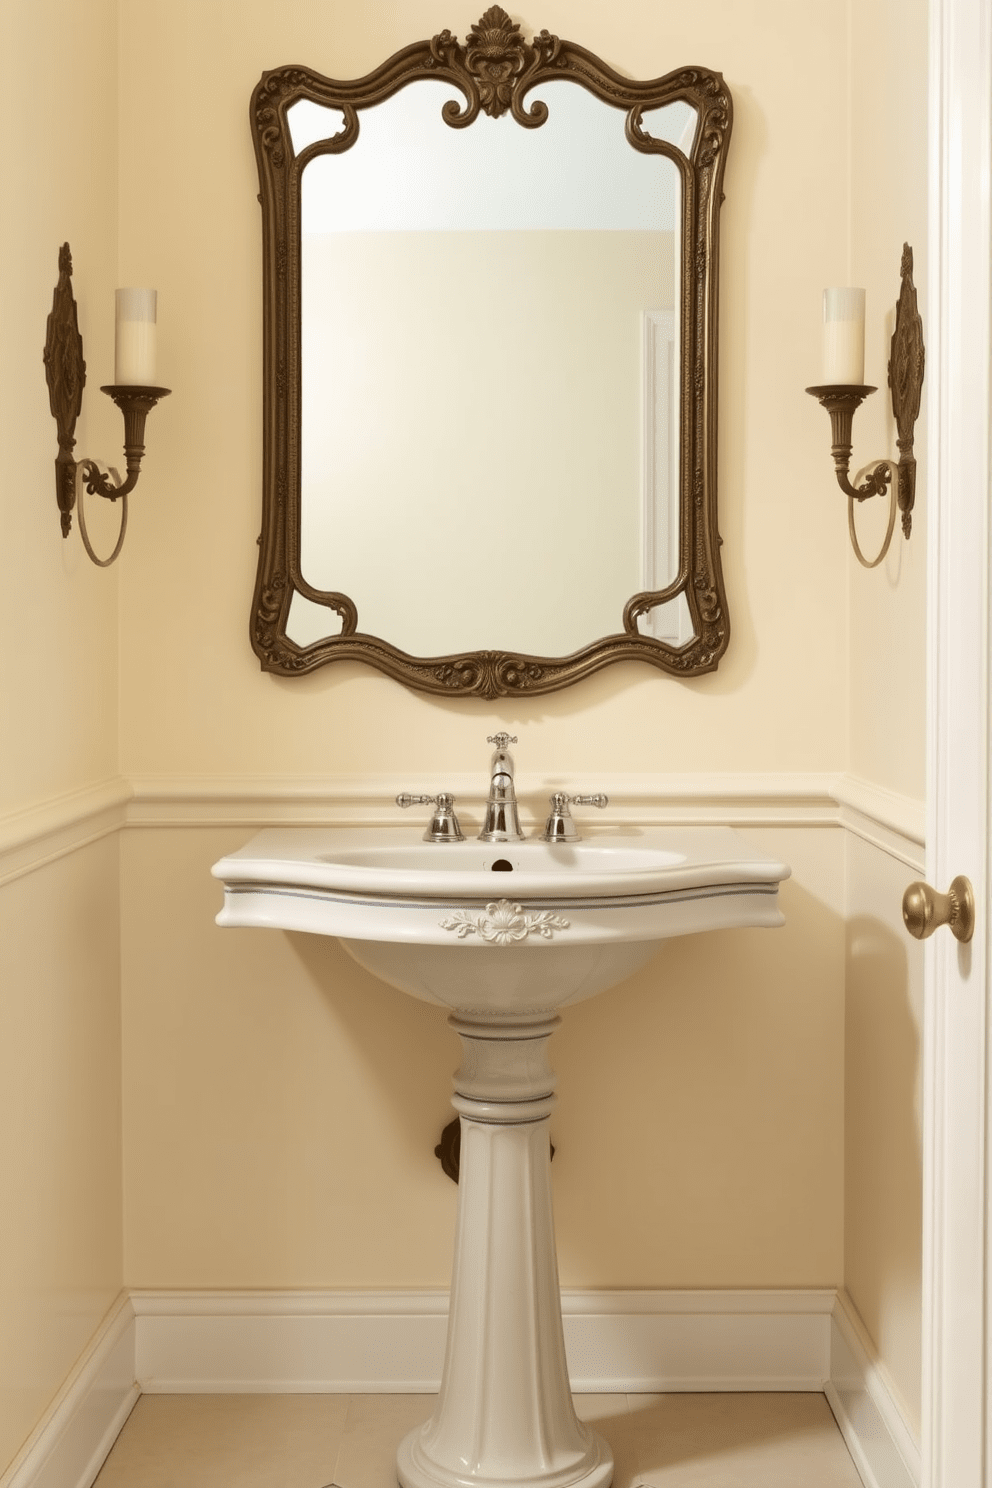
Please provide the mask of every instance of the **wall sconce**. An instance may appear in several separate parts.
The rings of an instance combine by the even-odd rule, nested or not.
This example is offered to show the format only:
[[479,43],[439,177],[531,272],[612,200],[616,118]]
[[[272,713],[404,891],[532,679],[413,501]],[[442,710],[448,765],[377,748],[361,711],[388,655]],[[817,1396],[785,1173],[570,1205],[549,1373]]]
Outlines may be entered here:
[[[877,459],[857,473],[853,485],[849,479],[854,411],[876,388],[864,385],[864,313],[865,293],[864,289],[827,289],[824,294],[824,385],[806,388],[830,414],[836,480],[849,499],[849,530],[854,550],[863,567],[876,567],[887,553],[894,529],[896,504],[902,514],[902,529],[907,540],[911,536],[917,466],[914,454],[914,426],[919,413],[925,362],[923,331],[913,279],[913,250],[904,243],[901,265],[901,286],[888,367],[888,381],[898,433],[899,460]],[[854,504],[874,496],[884,496],[892,483],[888,529],[881,549],[873,560],[866,560],[859,545],[854,524]]]
[[72,260],[68,242],[59,250],[59,276],[48,321],[44,360],[52,413],[57,423],[59,451],[56,460],[56,489],[63,539],[70,533],[78,480],[88,494],[122,501],[120,533],[113,551],[105,560],[96,556],[87,537],[81,487],[78,507],[80,534],[89,557],[99,566],[110,566],[122,548],[127,522],[127,497],[137,484],[144,447],[144,429],[147,413],[171,390],[150,385],[154,376],[155,340],[155,290],[117,290],[115,383],[101,388],[123,412],[126,479],[113,469],[106,476],[94,459],[74,460],[75,424],[80,412],[86,371],[71,280]]

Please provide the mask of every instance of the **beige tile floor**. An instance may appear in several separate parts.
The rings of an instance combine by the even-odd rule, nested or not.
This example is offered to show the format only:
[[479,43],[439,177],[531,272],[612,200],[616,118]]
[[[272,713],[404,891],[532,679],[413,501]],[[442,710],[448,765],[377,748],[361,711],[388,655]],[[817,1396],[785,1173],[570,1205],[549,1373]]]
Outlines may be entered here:
[[[140,1399],[97,1478],[95,1488],[330,1488],[396,1488],[395,1451],[401,1435],[429,1416],[434,1397],[419,1395],[146,1395]],[[611,1443],[616,1461],[614,1488],[860,1488],[861,1482],[823,1395],[811,1393],[782,1394],[590,1395],[576,1397],[577,1410]]]

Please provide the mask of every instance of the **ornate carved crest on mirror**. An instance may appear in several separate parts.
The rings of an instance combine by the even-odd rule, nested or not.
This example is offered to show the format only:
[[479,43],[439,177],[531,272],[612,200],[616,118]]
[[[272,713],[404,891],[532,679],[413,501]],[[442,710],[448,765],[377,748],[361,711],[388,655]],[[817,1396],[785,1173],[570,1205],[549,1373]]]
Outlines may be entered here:
[[263,517],[250,638],[264,669],[295,676],[336,660],[362,660],[414,688],[440,695],[534,695],[562,688],[613,662],[638,659],[682,678],[714,669],[730,639],[717,524],[717,362],[718,224],[733,105],[720,74],[690,66],[646,82],[627,79],[586,49],[542,31],[528,43],[504,11],[494,5],[460,42],[448,31],[400,51],[363,79],[340,82],[295,65],[264,73],[250,102],[263,222],[264,377]]

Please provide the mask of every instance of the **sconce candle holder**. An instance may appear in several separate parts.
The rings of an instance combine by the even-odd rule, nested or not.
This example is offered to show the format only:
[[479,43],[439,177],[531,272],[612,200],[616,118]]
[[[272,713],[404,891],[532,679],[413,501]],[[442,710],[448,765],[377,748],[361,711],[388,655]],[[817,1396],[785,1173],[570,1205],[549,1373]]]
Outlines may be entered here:
[[99,559],[89,543],[80,495],[80,532],[88,555],[99,566],[109,566],[121,551],[127,522],[127,497],[137,484],[144,450],[144,432],[147,415],[159,400],[171,392],[167,388],[129,384],[110,384],[101,388],[121,410],[124,418],[124,447],[127,475],[122,482],[115,471],[110,477],[102,472],[97,462],[88,458],[77,461],[73,455],[76,422],[81,409],[86,370],[71,279],[73,262],[68,242],[59,251],[59,276],[48,321],[44,360],[52,414],[56,421],[59,450],[56,460],[56,489],[63,539],[69,536],[79,479],[89,495],[99,495],[113,501],[122,498],[121,525],[117,543],[109,558]]
[[[925,365],[925,348],[913,277],[913,250],[904,243],[901,265],[901,287],[888,367],[888,381],[898,433],[899,461],[884,459],[874,461],[856,476],[853,485],[849,477],[854,412],[876,387],[860,384],[826,384],[805,389],[828,411],[831,420],[832,454],[838,485],[850,499],[849,518],[852,541],[860,561],[867,567],[875,567],[886,554],[894,527],[896,503],[901,514],[904,537],[910,538],[916,486],[916,461],[914,453],[914,429],[919,413]],[[872,562],[865,559],[858,545],[853,522],[853,502],[885,495],[893,479],[892,505],[887,533],[881,550]]]

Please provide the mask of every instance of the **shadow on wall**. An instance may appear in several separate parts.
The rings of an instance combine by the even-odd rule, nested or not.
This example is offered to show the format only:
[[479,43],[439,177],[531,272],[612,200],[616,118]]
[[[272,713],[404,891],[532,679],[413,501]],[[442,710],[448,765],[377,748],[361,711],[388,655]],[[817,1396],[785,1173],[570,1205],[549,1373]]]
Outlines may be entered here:
[[[335,938],[301,933],[286,933],[286,941],[311,982],[328,1004],[337,1031],[346,1035],[356,1058],[360,1061],[377,1096],[375,1111],[356,1111],[351,1140],[358,1146],[371,1134],[370,1117],[384,1139],[395,1140],[413,1169],[441,1170],[432,1153],[443,1126],[452,1118],[449,1101],[450,1077],[459,1057],[458,1040],[446,1025],[447,1009],[417,1000],[377,979],[354,962]],[[371,1167],[379,1160],[373,1145],[366,1158]]]
[[[673,1287],[832,1286],[841,1281],[843,1193],[843,923],[831,906],[792,879],[781,890],[786,923],[781,929],[729,931],[672,939],[638,975],[612,993],[566,1011],[555,1049],[561,1105],[553,1118],[555,1195],[562,1283],[582,1286]],[[590,1213],[589,1191],[598,1199]]]

